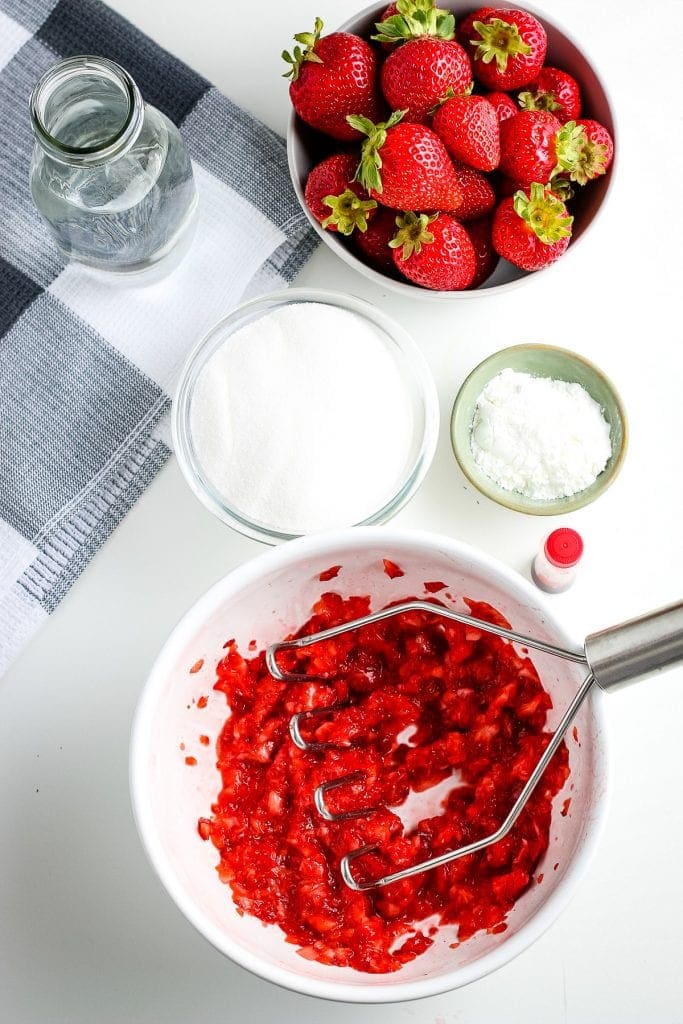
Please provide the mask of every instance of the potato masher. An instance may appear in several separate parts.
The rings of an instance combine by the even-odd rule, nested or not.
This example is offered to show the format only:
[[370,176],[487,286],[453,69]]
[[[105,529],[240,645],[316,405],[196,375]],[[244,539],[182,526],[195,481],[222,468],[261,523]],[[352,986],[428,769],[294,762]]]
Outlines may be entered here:
[[[375,846],[363,846],[342,856],[340,868],[344,883],[358,892],[391,884],[482,850],[503,838],[514,825],[594,683],[607,692],[652,674],[683,660],[683,601],[590,635],[585,639],[583,651],[567,650],[429,601],[409,600],[313,634],[269,645],[266,654],[266,664],[273,678],[284,681],[304,681],[317,678],[309,675],[284,671],[277,665],[277,654],[282,651],[306,647],[341,634],[406,612],[420,611],[452,620],[587,667],[588,673],[571,701],[508,815],[496,831],[476,841],[371,881],[359,882],[350,870],[353,861],[373,850]],[[359,780],[362,773],[354,773],[320,784],[314,792],[315,806],[322,816],[331,821],[371,814],[375,807],[334,814],[328,808],[324,799],[329,790]],[[293,714],[289,724],[291,739],[302,750],[322,749],[330,744],[307,742],[301,735],[300,722],[307,717],[330,713],[340,704]]]

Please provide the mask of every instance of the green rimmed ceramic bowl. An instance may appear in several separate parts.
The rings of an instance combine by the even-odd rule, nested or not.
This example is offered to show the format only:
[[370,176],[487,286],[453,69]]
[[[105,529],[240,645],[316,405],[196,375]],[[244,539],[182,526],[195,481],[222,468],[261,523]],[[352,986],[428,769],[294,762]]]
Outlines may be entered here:
[[[451,440],[455,456],[466,478],[485,496],[511,510],[537,515],[554,515],[567,513],[588,505],[603,493],[618,475],[626,452],[628,431],[626,416],[622,402],[612,383],[595,365],[573,352],[549,345],[517,345],[495,353],[478,365],[467,377],[456,396],[451,419]],[[477,399],[490,380],[506,368],[520,372],[580,384],[599,405],[610,427],[611,455],[605,468],[591,486],[570,496],[552,500],[531,499],[518,492],[502,489],[475,464],[470,445],[471,430]]]

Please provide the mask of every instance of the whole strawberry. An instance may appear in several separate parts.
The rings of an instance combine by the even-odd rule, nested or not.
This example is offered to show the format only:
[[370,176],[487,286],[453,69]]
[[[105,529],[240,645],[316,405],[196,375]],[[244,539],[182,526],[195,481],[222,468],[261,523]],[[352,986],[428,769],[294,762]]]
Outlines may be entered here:
[[339,32],[320,38],[323,25],[322,19],[316,18],[314,33],[298,33],[294,38],[301,46],[294,47],[293,56],[283,50],[283,59],[291,66],[284,77],[291,77],[289,94],[296,113],[309,125],[340,140],[353,140],[359,136],[346,120],[349,114],[359,114],[375,120],[382,116],[382,104],[379,91],[377,55],[366,41],[352,34]]
[[366,231],[368,222],[376,212],[377,203],[369,198],[359,183],[353,181],[358,161],[351,153],[339,153],[326,158],[312,169],[307,180],[304,194],[306,202],[314,217],[328,230],[349,236],[356,228],[361,232]]
[[446,213],[437,213],[430,216],[409,211],[397,218],[398,231],[390,243],[395,264],[400,273],[421,286],[435,290],[462,290],[467,288],[473,279],[476,263],[473,245],[467,232],[454,217]]
[[399,210],[414,209],[435,209],[453,212],[462,204],[462,193],[455,170],[447,150],[435,132],[422,124],[400,123],[404,111],[394,111],[386,123],[374,124],[366,118],[351,116],[349,120],[353,127],[369,136],[363,144],[360,164],[355,177],[371,197],[385,206]]
[[479,219],[492,211],[496,202],[496,194],[488,178],[482,173],[462,163],[454,161],[454,166],[463,198],[460,206],[457,211],[457,217],[462,223]]
[[494,107],[499,123],[501,123],[509,118],[514,116],[519,112],[519,108],[508,94],[504,92],[497,91],[484,94],[484,98]]
[[536,271],[552,263],[565,252],[569,244],[573,219],[568,213],[564,203],[538,183],[534,183],[526,190],[517,192],[513,197],[503,199],[494,215],[492,234],[494,248],[498,254],[520,268],[529,271]]
[[354,232],[353,238],[363,260],[379,272],[395,274],[395,268],[392,251],[389,244],[396,232],[396,211],[385,208],[379,208],[375,215],[369,223],[365,232]]
[[401,109],[406,110],[405,121],[425,122],[431,111],[450,88],[455,93],[461,93],[471,87],[472,71],[469,59],[463,48],[456,41],[425,36],[405,42],[387,57],[381,69],[381,86],[384,97],[392,110]]
[[603,174],[608,170],[613,158],[614,149],[613,140],[605,127],[593,119],[582,119],[576,122],[578,127],[582,129],[585,136],[580,140],[577,164],[570,175],[571,179],[581,185],[585,185],[589,181]]
[[547,36],[542,24],[529,13],[521,10],[494,9],[486,7],[480,9],[472,19],[472,34],[469,39],[468,51],[471,55],[475,77],[488,89],[506,91],[521,88],[536,79],[544,63],[547,46]]
[[467,224],[467,231],[473,246],[475,257],[475,274],[467,290],[472,290],[478,287],[491,276],[499,261],[498,255],[493,247],[492,238],[492,218],[484,218]]
[[553,113],[562,123],[579,118],[581,111],[581,98],[579,86],[575,79],[565,71],[551,67],[543,67],[536,80],[529,85],[527,89],[519,94],[518,99],[521,108],[528,110],[543,110]]
[[586,133],[572,121],[564,125],[547,111],[522,111],[515,116],[505,121],[500,126],[501,159],[499,167],[503,174],[518,181],[548,183],[555,174],[575,169],[578,159],[578,145]]
[[500,135],[499,124],[495,109],[487,100],[480,96],[472,95],[461,95],[448,98],[435,111],[432,122],[432,127],[442,140],[453,158],[481,171],[492,171],[497,167],[500,160]]

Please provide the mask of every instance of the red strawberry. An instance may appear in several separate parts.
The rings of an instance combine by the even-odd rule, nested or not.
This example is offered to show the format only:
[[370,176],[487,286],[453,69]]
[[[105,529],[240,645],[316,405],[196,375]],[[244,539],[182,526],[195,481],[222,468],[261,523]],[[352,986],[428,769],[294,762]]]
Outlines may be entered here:
[[378,34],[371,38],[381,43],[384,49],[388,50],[397,43],[423,36],[447,39],[454,39],[455,19],[450,11],[436,7],[435,0],[398,0],[386,8],[375,25]]
[[376,213],[377,203],[369,198],[361,186],[354,179],[358,159],[349,153],[338,153],[326,158],[312,169],[307,180],[305,190],[305,200],[314,217],[328,230],[348,235],[356,228],[361,232],[366,231],[368,220]]
[[403,111],[394,111],[387,122],[375,125],[364,117],[349,117],[350,124],[368,136],[362,147],[362,155],[356,178],[371,196],[383,205],[400,210],[411,209],[434,209],[455,212],[462,203],[462,194],[455,169],[444,145],[436,134],[424,125],[399,123],[403,115]]
[[293,38],[304,46],[304,50],[299,46],[294,47],[293,56],[283,50],[283,59],[292,66],[284,76],[292,78],[289,90],[291,100],[297,114],[312,127],[341,140],[355,140],[359,135],[346,121],[348,114],[359,114],[375,120],[382,115],[382,104],[378,86],[378,58],[371,46],[360,37],[347,33],[336,33],[320,38],[323,22],[316,17],[314,33],[299,33]]
[[544,110],[552,113],[563,123],[570,120],[576,120],[581,114],[581,98],[578,84],[575,79],[566,72],[552,67],[543,67],[535,81],[528,86],[527,90],[519,94],[518,101],[523,110]]
[[521,88],[536,79],[543,65],[547,47],[547,36],[542,24],[528,12],[517,10],[482,8],[472,20],[473,33],[469,40],[468,52],[472,54],[473,68],[475,75],[481,83],[489,89],[506,91]]
[[475,257],[475,274],[467,290],[472,290],[478,287],[493,273],[499,258],[493,247],[492,240],[492,218],[484,218],[468,224],[467,230],[474,249]]
[[438,101],[447,94],[449,87],[455,93],[462,93],[471,86],[472,72],[469,59],[463,48],[455,41],[424,36],[406,42],[389,54],[381,68],[381,89],[392,111],[400,108],[406,111],[406,121],[424,122]]
[[492,171],[497,167],[500,160],[500,138],[499,123],[494,108],[482,96],[466,95],[447,98],[435,112],[432,123],[432,127],[440,137],[453,158],[481,171]]
[[392,251],[389,247],[389,243],[396,232],[396,211],[385,208],[380,208],[373,219],[368,225],[367,229],[364,233],[355,232],[354,237],[357,248],[362,252],[362,258],[378,271],[395,273],[395,268]]
[[492,236],[494,247],[498,254],[520,268],[529,271],[539,270],[553,262],[566,251],[570,241],[573,218],[569,215],[563,202],[546,190],[542,184],[533,183],[527,191],[520,191],[500,203],[494,215]]
[[502,173],[518,181],[547,183],[556,174],[574,169],[578,160],[578,146],[585,132],[572,121],[563,126],[551,113],[544,111],[522,111],[514,117],[503,122],[500,127],[501,154],[500,169]]
[[465,222],[479,219],[492,211],[496,201],[496,195],[492,186],[487,177],[480,172],[459,162],[454,162],[454,165],[463,197],[463,201],[457,212],[458,221]]
[[481,7],[457,23],[456,37],[462,46],[469,52],[469,43],[474,33],[473,25],[475,20],[485,20],[489,14],[495,14],[497,9],[493,7]]
[[407,212],[397,218],[398,230],[390,244],[395,264],[401,273],[415,283],[434,290],[462,290],[468,287],[475,273],[475,257],[473,245],[467,232],[454,217],[446,213],[438,213],[431,215]]
[[516,115],[519,111],[517,106],[512,99],[507,93],[498,91],[484,94],[484,98],[495,108],[499,123],[501,123],[511,117]]
[[570,175],[571,180],[583,185],[594,178],[607,172],[613,158],[614,148],[613,141],[607,129],[598,122],[592,119],[583,119],[576,122],[579,127],[583,129],[585,136],[579,143],[579,151],[577,165]]

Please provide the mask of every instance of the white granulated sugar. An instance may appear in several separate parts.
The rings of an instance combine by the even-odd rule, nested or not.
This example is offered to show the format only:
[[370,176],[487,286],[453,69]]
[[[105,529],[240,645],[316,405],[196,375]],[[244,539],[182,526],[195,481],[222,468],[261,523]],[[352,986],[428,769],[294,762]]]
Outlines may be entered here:
[[471,448],[475,461],[482,471],[504,489],[518,492],[532,499],[550,500],[571,495],[588,487],[604,468],[611,454],[609,427],[600,408],[581,385],[505,369],[488,383],[478,398],[472,425]]
[[414,427],[411,399],[396,362],[379,330],[353,312],[322,303],[296,303],[276,309],[238,330],[210,358],[200,374],[192,401],[190,427],[197,457],[212,485],[231,507],[259,525],[282,532],[297,534],[358,523],[380,509],[394,494],[408,467]]

